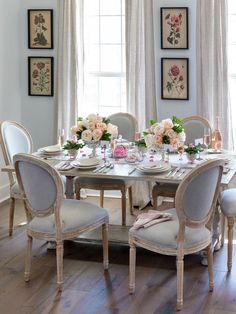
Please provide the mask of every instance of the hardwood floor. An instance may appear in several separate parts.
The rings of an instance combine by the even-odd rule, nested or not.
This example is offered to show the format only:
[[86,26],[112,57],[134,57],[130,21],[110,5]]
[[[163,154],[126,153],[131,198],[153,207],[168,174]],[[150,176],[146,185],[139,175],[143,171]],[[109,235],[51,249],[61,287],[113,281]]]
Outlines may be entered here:
[[[14,233],[12,238],[8,238],[8,204],[1,205],[0,216],[0,313],[9,314],[49,313],[78,314],[108,313],[137,314],[161,313],[166,314],[175,313],[176,293],[176,283],[175,258],[155,254],[141,249],[137,251],[136,288],[135,295],[128,295],[128,276],[129,250],[128,246],[109,245],[109,270],[104,273],[102,263],[102,249],[100,245],[65,242],[64,263],[64,289],[61,294],[57,294],[56,275],[56,267],[55,250],[47,250],[47,244],[41,241],[34,241],[31,279],[30,283],[25,283],[23,275],[24,269],[25,239],[25,214],[20,202],[18,202],[16,208]],[[201,256],[198,254],[185,257],[184,285],[184,308],[181,313],[227,314],[236,312],[236,265],[234,261],[231,274],[227,274],[227,249],[225,244],[224,248],[214,254],[214,268],[215,288],[213,293],[208,293],[208,281],[207,268],[200,264]],[[105,207],[110,208],[111,224],[120,221],[120,199],[106,200]],[[127,221],[131,224],[134,218],[127,215]],[[97,202],[97,198],[87,198],[88,201]]]

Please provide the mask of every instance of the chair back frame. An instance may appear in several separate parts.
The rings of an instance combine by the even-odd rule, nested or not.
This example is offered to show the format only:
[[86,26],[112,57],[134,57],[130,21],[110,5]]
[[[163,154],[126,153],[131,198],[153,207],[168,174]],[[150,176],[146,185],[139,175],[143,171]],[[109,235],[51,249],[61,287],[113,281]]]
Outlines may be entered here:
[[109,118],[112,124],[115,124],[118,126],[118,131],[121,135],[122,133],[123,132],[119,130],[119,125],[116,124],[116,121],[116,120],[120,119],[121,121],[122,119],[126,121],[129,120],[131,122],[133,129],[133,134],[130,134],[128,139],[127,137],[126,139],[132,141],[136,140],[135,139],[135,133],[138,132],[138,123],[136,119],[131,113],[123,112],[119,112],[117,113],[111,114],[111,115],[107,117]]
[[183,125],[189,122],[193,121],[193,122],[195,121],[201,123],[206,128],[209,130],[210,140],[211,143],[213,129],[212,128],[211,124],[210,123],[208,119],[207,121],[207,119],[197,115],[193,116],[190,116],[182,119]]
[[[217,200],[219,196],[220,190],[220,184],[222,176],[224,163],[226,161],[217,159],[219,160],[210,160],[205,162],[189,173],[181,183],[180,183],[176,192],[175,201],[175,206],[179,220],[179,228],[178,239],[177,243],[183,242],[185,234],[185,227],[196,228],[200,227],[205,226],[210,230],[212,230],[212,225],[214,213],[217,204]],[[191,219],[187,217],[184,211],[183,204],[183,198],[186,192],[189,185],[198,175],[200,175],[206,171],[213,168],[218,168],[218,172],[216,186],[210,208],[206,214],[202,219]]]
[[[60,215],[60,209],[62,201],[64,197],[64,189],[62,181],[59,172],[54,168],[44,161],[35,156],[28,154],[17,154],[13,156],[14,165],[19,186],[23,193],[25,198],[27,210],[31,213],[32,216],[43,217],[53,214],[55,215],[55,226],[57,238],[61,238],[62,228],[61,220]],[[34,165],[34,166],[39,168],[47,173],[52,180],[55,185],[56,189],[56,196],[54,201],[52,205],[42,210],[38,210],[32,206],[32,204],[29,200],[29,196],[25,188],[24,183],[28,178],[22,176],[24,175],[21,170],[21,165],[22,163]],[[35,190],[37,191],[37,187]]]
[[[3,156],[4,161],[6,166],[11,165],[12,165],[12,157],[10,154],[6,137],[6,130],[8,127],[12,127],[12,126],[20,130],[20,131],[25,137],[27,141],[28,145],[28,150],[29,151],[23,153],[33,153],[33,143],[32,138],[30,134],[27,129],[20,124],[14,121],[6,120],[1,122],[0,127],[0,142],[2,150]],[[15,181],[15,178],[12,172],[8,172],[8,176],[10,184],[10,186],[14,185]],[[17,153],[22,153],[24,152],[20,151]]]

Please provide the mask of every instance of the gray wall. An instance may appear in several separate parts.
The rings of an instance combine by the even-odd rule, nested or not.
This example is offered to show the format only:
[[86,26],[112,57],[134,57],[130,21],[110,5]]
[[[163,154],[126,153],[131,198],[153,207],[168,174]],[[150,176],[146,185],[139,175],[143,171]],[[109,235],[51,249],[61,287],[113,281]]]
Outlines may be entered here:
[[[0,0],[0,36],[1,40],[0,51],[0,120],[15,120],[25,125],[32,135],[35,148],[55,143],[56,137],[56,104],[55,97],[50,97],[28,96],[28,84],[27,61],[27,56],[54,56],[54,81],[56,81],[56,62],[57,32],[56,33],[57,16],[57,0]],[[195,22],[196,0],[154,0],[155,26],[155,41],[157,69],[156,67],[157,86],[158,119],[172,116],[174,114],[180,117],[191,115],[196,113],[196,96],[195,89],[196,83],[195,74],[196,70],[195,41]],[[190,60],[190,101],[173,101],[161,100],[160,91],[160,57],[188,57]],[[189,7],[189,37],[190,41],[188,50],[177,50],[169,51],[160,49],[160,6],[185,6]],[[54,9],[54,50],[28,49],[27,32],[27,9],[41,9],[39,8]],[[0,172],[0,202],[8,196],[8,181],[6,175]],[[0,168],[2,165],[2,157],[0,151]]]

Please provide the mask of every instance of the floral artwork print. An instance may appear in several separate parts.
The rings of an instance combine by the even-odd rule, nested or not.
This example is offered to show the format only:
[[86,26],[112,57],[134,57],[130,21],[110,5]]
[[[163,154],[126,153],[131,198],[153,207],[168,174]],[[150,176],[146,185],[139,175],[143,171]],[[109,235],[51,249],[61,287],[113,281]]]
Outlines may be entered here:
[[168,92],[168,93],[172,94],[174,89],[178,95],[181,95],[185,87],[184,82],[183,72],[180,71],[183,70],[183,65],[182,68],[178,68],[180,67],[176,65],[172,65],[174,66],[171,66],[168,72],[169,79],[166,84],[166,88]]
[[184,58],[179,58],[173,59],[169,58],[163,58],[162,61],[162,99],[188,99],[188,59]]
[[182,20],[182,16],[181,12],[177,17],[174,13],[172,16],[169,12],[165,17],[165,21],[166,20],[168,25],[170,25],[170,30],[167,40],[174,48],[179,42],[180,37],[181,39],[181,30]]
[[30,95],[52,95],[52,59],[50,56],[49,58],[35,57],[37,58],[31,57],[29,62],[30,70]]
[[45,32],[47,31],[47,27],[45,24],[45,19],[42,13],[37,14],[39,15],[35,15],[34,19],[34,23],[35,27],[34,30],[35,36],[33,40],[33,45],[39,45],[46,46],[47,44],[47,40],[45,36]]
[[29,43],[29,48],[32,49],[52,49],[53,47],[53,33],[52,35],[53,30],[52,29],[53,23],[52,18],[53,20],[53,11],[51,10],[45,10],[41,9],[43,10],[28,10],[28,17],[29,39],[28,37]]
[[188,49],[188,7],[179,7],[173,8],[167,7],[165,8],[161,8],[161,49]]

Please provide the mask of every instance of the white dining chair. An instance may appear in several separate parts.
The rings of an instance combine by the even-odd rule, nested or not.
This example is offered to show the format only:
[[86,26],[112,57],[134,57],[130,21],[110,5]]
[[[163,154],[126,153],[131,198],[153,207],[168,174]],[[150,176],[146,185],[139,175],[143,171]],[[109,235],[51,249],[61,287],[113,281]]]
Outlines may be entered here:
[[[208,132],[207,133],[210,137],[210,141],[211,143],[212,132],[212,128],[209,121],[207,119],[197,115],[195,116],[190,116],[182,119],[183,123],[184,130],[186,135],[186,138],[185,143],[189,144],[191,143],[195,144],[195,139],[202,139],[203,141],[204,136],[204,132]],[[152,190],[153,207],[157,210],[158,198],[159,197],[163,197],[172,198],[174,199],[176,191],[178,186],[177,184],[164,183],[155,184]]]
[[30,280],[32,249],[33,238],[48,241],[56,242],[57,279],[58,289],[61,291],[63,287],[63,244],[64,240],[72,239],[77,237],[86,232],[102,227],[103,257],[104,270],[108,269],[108,214],[105,209],[91,203],[72,199],[64,199],[64,186],[59,172],[45,161],[38,158],[32,155],[26,154],[16,154],[13,158],[17,177],[21,191],[22,191],[26,202],[26,207],[32,218],[27,225],[27,249],[25,263],[25,279],[26,283]]
[[[109,190],[117,190],[121,192],[121,201],[122,225],[126,225],[126,198],[127,190],[129,197],[130,213],[133,214],[132,188],[133,181],[129,179],[127,180],[121,179],[93,178],[89,178],[81,176],[75,178],[75,185],[76,199],[80,199],[80,193],[81,189],[92,189],[100,191],[100,206],[103,207],[104,203],[104,191]],[[120,112],[112,115],[108,117],[111,123],[118,126],[118,130],[119,134],[122,134],[123,138],[127,139],[130,141],[134,141],[137,130],[137,123],[136,119],[132,114]]]
[[[13,156],[18,153],[32,153],[33,148],[33,144],[31,136],[27,129],[23,126],[17,122],[13,121],[6,120],[1,122],[0,127],[0,142],[4,161],[6,166],[13,165]],[[9,221],[9,236],[12,236],[13,232],[14,218],[15,204],[15,200],[19,199],[24,201],[24,198],[20,190],[16,179],[13,172],[8,172],[9,183],[10,191],[10,198]]]
[[130,267],[129,288],[131,294],[135,292],[135,273],[136,247],[140,247],[164,255],[176,256],[177,280],[177,310],[181,310],[183,306],[184,255],[196,253],[206,248],[207,251],[209,283],[209,290],[212,291],[214,286],[213,275],[212,231],[212,222],[218,196],[223,169],[224,160],[212,160],[205,162],[194,169],[185,177],[178,187],[175,198],[175,208],[166,211],[173,216],[170,220],[144,228],[136,229],[132,227],[129,232],[130,254]]

